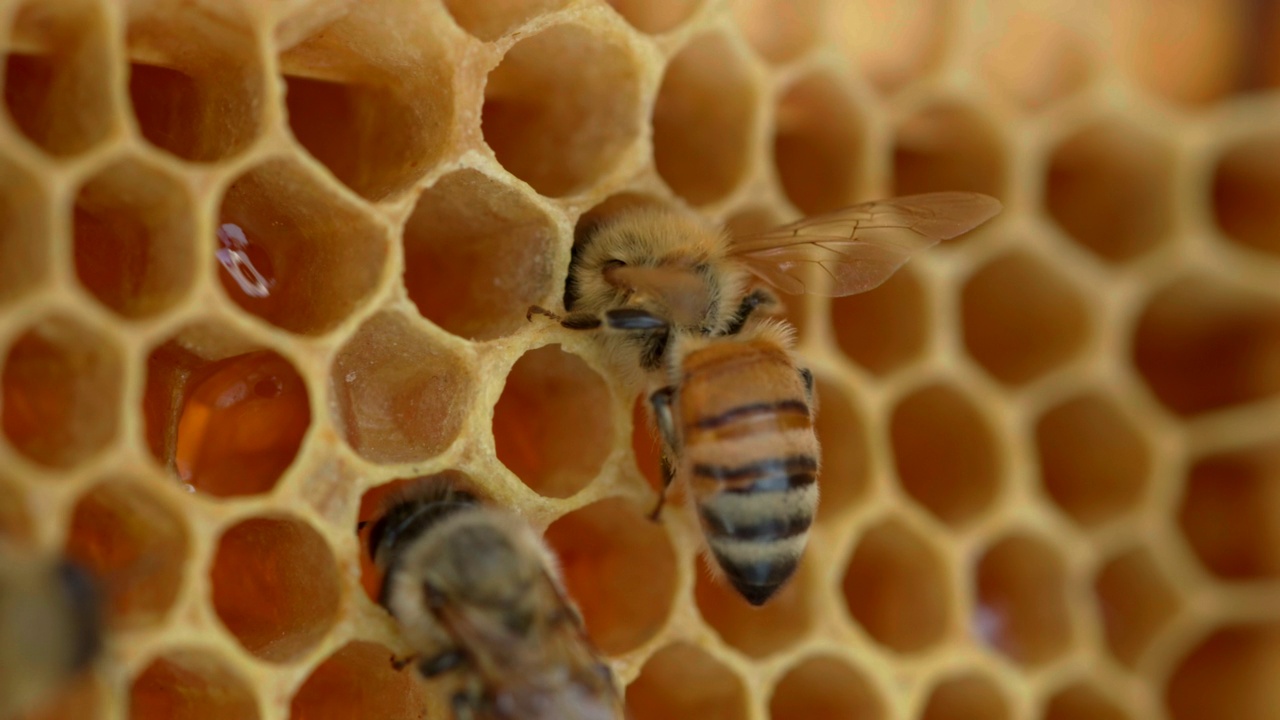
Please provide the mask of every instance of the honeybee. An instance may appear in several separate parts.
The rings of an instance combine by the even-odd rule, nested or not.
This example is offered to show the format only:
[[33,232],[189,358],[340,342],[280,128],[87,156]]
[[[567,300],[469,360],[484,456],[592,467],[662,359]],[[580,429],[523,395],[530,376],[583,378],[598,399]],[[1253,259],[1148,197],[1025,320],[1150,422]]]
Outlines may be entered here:
[[83,569],[64,561],[50,562],[45,559],[20,556],[16,551],[0,548],[0,718],[6,718],[31,708],[68,682],[92,663],[102,647],[101,599],[94,582]]
[[[731,238],[688,214],[656,209],[635,210],[606,222],[575,247],[565,293],[566,317],[533,306],[528,313],[548,315],[569,329],[610,331],[601,336],[615,366],[648,380],[650,416],[662,440],[663,489],[651,517],[658,518],[671,485],[680,477],[689,489],[711,555],[735,589],[754,606],[768,601],[796,571],[817,506],[820,450],[814,427],[813,376],[791,354],[793,330],[783,322],[752,317],[779,305],[770,288],[793,294],[851,295],[878,287],[915,253],[970,230],[994,216],[1002,207],[996,199],[976,193],[944,192],[869,202],[825,215],[803,219],[760,234]],[[806,268],[817,266],[830,282],[806,281]]]
[[451,698],[455,717],[467,720],[551,720],[608,720],[624,717],[610,668],[603,663],[586,636],[581,617],[564,592],[554,556],[528,525],[510,514],[481,504],[475,496],[440,481],[427,481],[392,499],[369,533],[369,549],[375,563],[384,573],[379,600],[398,621],[406,640],[419,654],[396,662],[398,668],[413,662],[425,678],[456,670],[464,671],[461,687]]

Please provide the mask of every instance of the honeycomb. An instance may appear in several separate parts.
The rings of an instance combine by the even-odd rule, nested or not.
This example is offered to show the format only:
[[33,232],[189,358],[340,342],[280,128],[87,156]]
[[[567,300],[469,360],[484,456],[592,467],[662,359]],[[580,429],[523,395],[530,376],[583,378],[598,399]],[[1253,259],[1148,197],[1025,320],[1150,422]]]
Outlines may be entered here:
[[[464,480],[547,531],[592,636],[614,664],[634,719],[1269,719],[1280,702],[1280,209],[1280,11],[1273,2],[1132,0],[486,0],[3,0],[0,12],[5,61],[0,139],[0,535],[38,551],[64,551],[103,578],[111,633],[106,657],[32,718],[443,718],[440,689],[390,668],[389,656],[408,651],[377,604],[358,526],[398,482],[437,474]],[[872,198],[945,189],[989,192],[1006,204],[998,219],[913,261],[879,290],[845,299],[799,298],[787,308],[817,379],[825,463],[820,515],[798,577],[764,609],[753,609],[712,578],[697,554],[697,530],[678,512],[650,524],[658,452],[636,397],[605,366],[589,336],[523,318],[529,303],[558,307],[575,232],[584,218],[642,202],[683,205],[736,229],[752,229]]]

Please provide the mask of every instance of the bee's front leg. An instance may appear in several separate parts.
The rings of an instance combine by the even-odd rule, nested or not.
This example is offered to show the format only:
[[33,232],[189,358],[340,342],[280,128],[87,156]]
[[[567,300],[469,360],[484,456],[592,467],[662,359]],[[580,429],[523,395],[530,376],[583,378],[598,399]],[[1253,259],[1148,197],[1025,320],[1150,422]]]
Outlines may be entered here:
[[570,313],[563,316],[536,305],[531,305],[526,312],[526,320],[530,322],[535,314],[544,316],[558,323],[566,329],[579,330],[593,330],[601,327],[602,321],[598,316],[585,312]]

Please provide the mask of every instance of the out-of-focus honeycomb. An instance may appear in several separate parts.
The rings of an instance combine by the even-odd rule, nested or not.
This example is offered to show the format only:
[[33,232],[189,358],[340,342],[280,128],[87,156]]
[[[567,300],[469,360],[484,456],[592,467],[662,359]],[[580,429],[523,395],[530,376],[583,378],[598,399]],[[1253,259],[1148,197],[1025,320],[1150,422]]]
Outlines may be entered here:
[[[8,0],[0,3],[5,111],[0,122],[0,532],[36,549],[64,549],[105,579],[112,632],[107,657],[40,718],[443,718],[440,697],[387,660],[407,650],[367,591],[372,582],[356,529],[393,481],[448,472],[547,528],[594,638],[615,663],[635,719],[1270,719],[1280,704],[1280,15],[1275,3],[1207,0],[901,0],[446,0]],[[736,228],[752,228],[876,197],[949,188],[998,195],[1007,210],[983,229],[927,253],[873,293],[834,301],[809,297],[789,308],[818,379],[825,460],[821,514],[799,577],[766,609],[752,610],[699,566],[696,531],[678,512],[650,525],[656,444],[586,337],[523,318],[527,304],[557,305],[580,217],[631,203],[683,203]],[[215,257],[223,224],[238,226],[269,295],[247,294]]]

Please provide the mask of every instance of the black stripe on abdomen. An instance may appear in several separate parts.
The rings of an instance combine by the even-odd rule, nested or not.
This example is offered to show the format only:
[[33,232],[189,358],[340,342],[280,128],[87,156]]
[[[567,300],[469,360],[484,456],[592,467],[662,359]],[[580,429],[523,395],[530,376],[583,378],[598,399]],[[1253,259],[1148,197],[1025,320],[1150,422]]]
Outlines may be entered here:
[[809,416],[810,410],[805,402],[798,400],[783,400],[776,402],[765,402],[742,405],[730,409],[713,416],[700,417],[695,424],[698,429],[708,430],[719,428],[739,420],[759,415],[789,413]]
[[715,503],[711,500],[698,508],[708,534],[741,541],[758,542],[770,542],[792,538],[807,532],[812,523],[812,515],[792,517],[763,517],[753,521],[734,521],[717,512],[714,507]]
[[[780,458],[770,458],[736,466],[719,465],[706,463],[698,463],[693,466],[693,475],[722,482],[754,480],[758,491],[781,491],[796,487],[802,487],[812,483],[818,467],[817,460],[807,453]],[[796,478],[796,483],[775,487],[777,478],[785,480]],[[760,487],[762,482],[769,482],[768,487]]]

